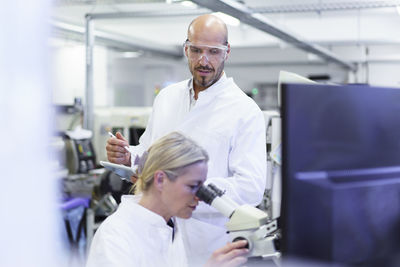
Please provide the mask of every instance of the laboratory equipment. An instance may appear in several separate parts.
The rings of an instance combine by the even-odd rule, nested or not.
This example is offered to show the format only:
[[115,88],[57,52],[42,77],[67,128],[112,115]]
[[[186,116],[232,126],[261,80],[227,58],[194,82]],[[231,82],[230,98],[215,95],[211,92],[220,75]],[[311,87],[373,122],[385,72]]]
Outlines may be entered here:
[[84,129],[82,129],[82,120],[83,108],[80,98],[75,98],[73,105],[55,105],[54,108],[56,112],[55,119],[55,133],[54,131],[55,138],[62,138],[64,143],[62,153],[60,153],[63,163],[68,170],[69,174],[78,174],[89,173],[87,172],[96,168],[96,158],[94,149],[92,145],[92,132]]
[[96,169],[96,158],[93,146],[92,145],[92,132],[88,130],[82,129],[78,126],[75,130],[71,131],[66,131],[65,136],[66,136],[65,140],[67,151],[67,164],[70,174],[87,173],[91,170]]
[[245,240],[248,242],[248,246],[249,252],[248,257],[259,257],[264,260],[269,259],[278,262],[281,253],[276,248],[275,241],[276,243],[278,236],[276,232],[277,228],[277,224],[276,220],[269,220],[267,213],[250,205],[239,205],[225,195],[224,192],[214,185],[209,183],[207,186],[202,185],[196,193],[196,195],[201,200],[212,206],[224,215],[230,219],[226,224],[226,227],[232,241]]
[[285,84],[291,83],[304,84],[317,84],[316,82],[309,79],[298,74],[286,71],[281,70],[279,73],[278,84],[278,106],[281,107],[282,103],[282,85]]
[[66,131],[69,131],[74,129],[80,125],[82,125],[83,113],[83,109],[82,102],[80,98],[75,98],[73,105],[55,105],[53,106],[55,113],[54,120],[55,124],[54,127],[55,131],[55,135],[59,136],[63,136]]
[[263,199],[261,203],[258,207],[263,210],[267,211],[270,219],[275,219],[279,218],[280,214],[281,204],[281,120],[280,113],[275,110],[268,110],[263,112],[264,116],[266,125],[266,132],[267,168],[267,177],[266,188]]
[[93,142],[96,153],[96,159],[98,164],[101,161],[107,161],[107,156],[105,147],[109,136],[108,131],[115,135],[118,130],[128,141],[130,145],[138,145],[140,136],[142,135],[145,129],[152,110],[152,107],[104,107],[94,109],[94,131]]
[[[263,110],[267,133],[266,132],[267,149],[267,179],[266,188],[262,203],[258,206],[262,209],[266,210],[269,215],[270,219],[276,219],[280,217],[281,206],[282,182],[282,173],[281,169],[282,161],[282,144],[281,121],[281,115],[279,111],[275,110]],[[279,74],[277,90],[278,100],[278,106],[281,107],[281,97],[282,85],[288,83],[311,84],[317,84],[317,83],[298,74],[281,70]]]
[[282,251],[283,259],[290,256],[321,260],[336,264],[364,266],[400,266],[400,239],[400,170],[396,166],[400,166],[400,90],[395,88],[381,88],[364,85],[350,85],[340,86],[287,84],[283,85],[282,112],[283,161],[282,208],[281,212],[282,228]]

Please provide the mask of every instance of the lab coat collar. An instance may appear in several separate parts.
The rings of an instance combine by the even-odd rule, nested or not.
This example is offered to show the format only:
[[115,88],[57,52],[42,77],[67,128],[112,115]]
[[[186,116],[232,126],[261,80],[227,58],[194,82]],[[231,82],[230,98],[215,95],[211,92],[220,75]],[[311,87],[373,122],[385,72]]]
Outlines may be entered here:
[[129,219],[135,220],[135,218],[140,217],[144,217],[148,223],[156,227],[160,227],[164,228],[166,227],[170,228],[171,227],[167,225],[167,223],[163,217],[144,207],[139,204],[138,203],[141,197],[142,196],[132,195],[123,195],[121,198],[121,202],[120,204],[122,207],[126,205],[134,205],[135,207],[134,212],[132,212],[129,216],[128,220]]

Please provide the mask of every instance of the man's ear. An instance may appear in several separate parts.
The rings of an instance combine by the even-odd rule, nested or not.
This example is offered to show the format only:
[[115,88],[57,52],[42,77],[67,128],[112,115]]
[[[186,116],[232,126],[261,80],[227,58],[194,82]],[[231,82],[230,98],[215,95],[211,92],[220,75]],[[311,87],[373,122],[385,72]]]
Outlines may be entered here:
[[153,182],[156,189],[160,191],[162,190],[164,182],[164,179],[166,179],[166,175],[163,171],[159,170],[157,170],[156,172],[155,170]]
[[188,58],[188,50],[187,52],[188,48],[185,44],[184,49],[184,53],[187,58]]
[[228,48],[225,54],[225,56],[224,60],[227,60],[230,54],[231,50],[230,44],[228,42],[227,46]]

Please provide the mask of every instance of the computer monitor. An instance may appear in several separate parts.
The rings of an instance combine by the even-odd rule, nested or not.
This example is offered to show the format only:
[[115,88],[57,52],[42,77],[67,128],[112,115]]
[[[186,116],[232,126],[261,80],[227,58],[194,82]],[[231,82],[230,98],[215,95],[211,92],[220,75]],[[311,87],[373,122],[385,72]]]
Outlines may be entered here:
[[283,172],[281,221],[282,225],[282,250],[284,257],[290,256],[313,259],[347,265],[352,264],[363,266],[400,266],[400,90],[396,89],[365,86],[344,86],[285,84],[282,91],[282,104]]
[[300,75],[298,74],[282,70],[279,73],[278,84],[277,88],[278,90],[278,94],[277,92],[278,98],[278,104],[279,108],[281,105],[282,99],[282,85],[285,84],[289,83],[306,84],[316,84],[316,82]]

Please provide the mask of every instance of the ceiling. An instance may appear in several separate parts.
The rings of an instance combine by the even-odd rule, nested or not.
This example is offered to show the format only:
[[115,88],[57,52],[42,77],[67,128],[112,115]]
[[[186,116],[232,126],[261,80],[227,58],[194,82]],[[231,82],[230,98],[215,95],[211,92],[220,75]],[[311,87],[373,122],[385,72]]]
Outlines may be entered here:
[[[257,12],[281,28],[307,41],[314,43],[352,43],[381,42],[400,43],[400,15],[396,8],[396,4],[400,7],[400,1],[363,1],[311,0],[293,1],[283,0],[279,1],[247,0],[243,1],[233,1],[253,12]],[[57,0],[54,5],[52,12],[52,20],[80,26],[85,26],[85,14],[111,14],[116,18],[102,19],[95,19],[95,29],[154,43],[164,45],[180,45],[186,38],[186,31],[188,24],[197,15],[210,12],[210,10],[199,5],[194,4],[189,1],[154,0]],[[230,34],[229,39],[232,46],[262,46],[282,43],[278,39],[272,36],[243,23],[238,26],[228,25]],[[129,13],[129,18],[120,18]]]
[[231,25],[228,21],[229,41],[233,47],[257,48],[262,47],[284,47],[290,45],[312,53],[351,69],[350,64],[335,55],[331,55],[329,48],[333,46],[350,45],[370,45],[383,44],[400,45],[400,0],[365,0],[361,1],[335,0],[247,0],[240,1],[232,0],[198,0],[188,1],[166,0],[59,0],[54,2],[54,6],[52,10],[52,22],[56,33],[63,34],[63,38],[79,38],[83,40],[85,28],[85,15],[90,14],[96,32],[97,40],[126,51],[133,51],[141,49],[163,53],[174,56],[182,56],[182,51],[180,47],[185,39],[188,24],[198,15],[215,11],[221,11],[240,19],[241,23],[237,25]]

